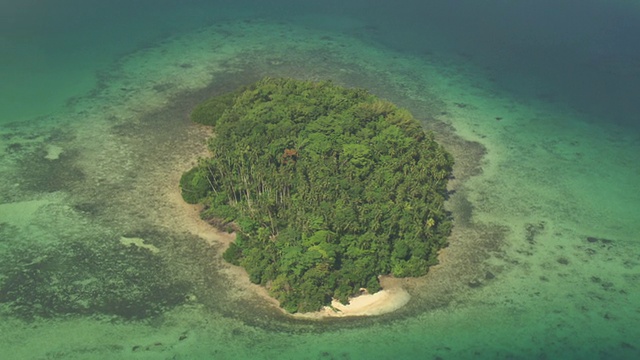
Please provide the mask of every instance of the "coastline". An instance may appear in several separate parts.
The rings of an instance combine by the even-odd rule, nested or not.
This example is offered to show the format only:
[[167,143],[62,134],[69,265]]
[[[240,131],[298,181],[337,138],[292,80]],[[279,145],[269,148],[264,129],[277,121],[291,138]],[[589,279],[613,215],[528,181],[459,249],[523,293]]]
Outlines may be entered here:
[[373,316],[381,315],[395,311],[406,305],[409,301],[411,296],[402,285],[402,279],[395,278],[388,276],[382,276],[380,279],[381,285],[383,289],[373,294],[364,293],[349,299],[349,303],[345,305],[334,299],[331,304],[316,312],[287,314],[295,318],[306,319],[318,319],[338,317],[350,317]]
[[[382,290],[372,294],[364,293],[350,298],[349,304],[345,305],[334,299],[331,304],[316,312],[300,313],[291,314],[282,309],[276,299],[270,296],[267,289],[262,286],[251,283],[248,275],[242,267],[232,265],[225,262],[226,267],[220,270],[223,274],[232,278],[234,285],[238,287],[237,297],[247,298],[256,296],[278,309],[282,314],[295,319],[318,320],[326,318],[374,316],[381,315],[395,311],[406,305],[412,296],[403,287],[404,280],[388,276],[380,276],[380,282]],[[230,234],[221,231],[200,218],[201,206],[188,204],[182,200],[179,188],[173,186],[174,190],[169,192],[171,200],[182,211],[187,227],[191,233],[206,240],[212,245],[221,245],[221,254],[235,238],[235,233]]]

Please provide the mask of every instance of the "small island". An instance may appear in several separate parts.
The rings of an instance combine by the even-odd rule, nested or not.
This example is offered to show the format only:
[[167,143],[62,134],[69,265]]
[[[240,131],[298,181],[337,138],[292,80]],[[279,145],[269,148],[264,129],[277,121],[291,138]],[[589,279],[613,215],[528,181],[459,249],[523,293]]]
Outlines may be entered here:
[[437,252],[447,244],[452,223],[444,205],[453,164],[452,156],[427,133],[410,113],[361,89],[350,89],[333,85],[330,81],[317,82],[275,78],[265,78],[250,86],[208,100],[195,107],[191,116],[193,121],[214,127],[215,134],[209,141],[211,156],[183,175],[180,182],[183,199],[189,203],[205,205],[201,216],[219,228],[236,233],[236,239],[223,254],[225,260],[246,269],[251,281],[266,287],[282,308],[291,313],[316,311],[336,300],[346,304],[351,297],[365,291],[372,294],[380,290],[379,276],[414,277],[426,274],[430,266],[437,264]]

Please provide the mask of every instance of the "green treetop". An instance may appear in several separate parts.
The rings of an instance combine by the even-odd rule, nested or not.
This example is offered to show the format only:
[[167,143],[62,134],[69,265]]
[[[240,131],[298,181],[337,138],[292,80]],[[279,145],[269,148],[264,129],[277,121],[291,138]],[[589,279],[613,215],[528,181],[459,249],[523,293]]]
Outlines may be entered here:
[[335,86],[331,83],[266,78],[249,87],[205,101],[192,112],[192,120],[214,126],[215,134],[208,143],[213,156],[184,174],[181,180],[182,195],[187,202],[205,204],[202,217],[237,230],[236,240],[223,255],[226,260],[246,269],[252,282],[264,285],[288,312],[316,311],[335,298],[343,302],[364,288],[371,292],[380,290],[378,276],[388,274],[400,277],[425,275],[430,265],[437,264],[437,251],[444,246],[452,224],[443,206],[447,183],[454,160],[408,112],[361,89],[351,89]]

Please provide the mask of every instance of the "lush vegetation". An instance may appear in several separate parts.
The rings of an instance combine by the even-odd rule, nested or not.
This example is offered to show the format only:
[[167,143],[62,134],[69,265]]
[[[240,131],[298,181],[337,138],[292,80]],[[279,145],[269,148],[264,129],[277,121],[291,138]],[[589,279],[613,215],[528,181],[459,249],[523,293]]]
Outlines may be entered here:
[[209,142],[212,158],[202,160],[198,166],[182,175],[181,186],[184,199],[191,203],[205,203],[202,216],[237,232],[237,239],[224,254],[225,260],[246,268],[252,282],[264,285],[288,312],[317,310],[335,298],[343,302],[364,288],[371,292],[379,291],[378,275],[389,274],[399,277],[424,275],[430,266],[437,263],[436,252],[444,246],[452,224],[443,206],[446,195],[446,185],[453,163],[452,157],[424,131],[410,113],[361,89],[346,89],[329,83],[266,78],[237,92],[204,102],[193,113],[193,120],[215,126],[216,135]]

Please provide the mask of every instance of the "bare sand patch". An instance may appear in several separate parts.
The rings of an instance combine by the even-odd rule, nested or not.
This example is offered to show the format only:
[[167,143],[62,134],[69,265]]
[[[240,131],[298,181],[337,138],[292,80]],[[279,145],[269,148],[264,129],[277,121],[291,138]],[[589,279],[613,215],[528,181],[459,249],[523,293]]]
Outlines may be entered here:
[[310,319],[318,319],[330,317],[369,316],[380,315],[395,311],[407,304],[410,299],[410,295],[403,287],[400,279],[385,276],[380,279],[383,290],[370,294],[363,292],[363,294],[350,298],[349,303],[345,305],[334,299],[330,306],[326,306],[321,310],[317,312],[293,314],[292,317]]
[[55,145],[48,144],[46,148],[47,154],[45,155],[45,159],[52,160],[57,160],[63,152],[64,151],[62,147]]
[[141,249],[145,249],[149,251],[154,254],[159,252],[160,250],[156,247],[150,244],[145,243],[145,240],[141,238],[137,237],[129,237],[121,236],[120,239],[120,243],[125,246],[133,246]]
[[4,222],[20,227],[25,227],[31,223],[36,216],[36,212],[47,205],[59,202],[60,201],[57,197],[58,194],[51,194],[38,199],[25,201],[0,204],[0,219]]

